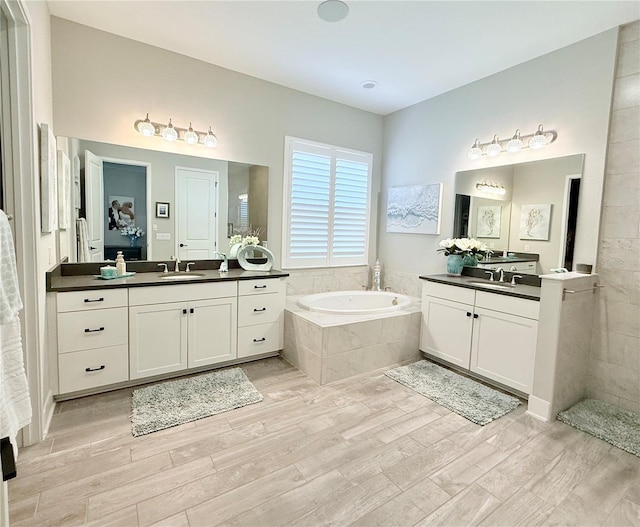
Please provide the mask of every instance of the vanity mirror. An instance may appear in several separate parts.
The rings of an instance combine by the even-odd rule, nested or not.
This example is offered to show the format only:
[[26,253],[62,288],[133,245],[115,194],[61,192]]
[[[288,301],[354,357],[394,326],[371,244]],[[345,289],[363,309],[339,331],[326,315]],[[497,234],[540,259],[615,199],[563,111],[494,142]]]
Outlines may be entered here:
[[[573,250],[577,220],[579,188],[584,162],[584,154],[569,156],[497,167],[493,167],[457,172],[455,182],[456,199],[453,237],[474,237],[488,245],[498,257],[504,251],[516,253],[531,253],[539,255],[538,273],[548,273],[551,268],[564,267],[571,270],[573,266]],[[534,220],[539,227],[534,233],[530,228]],[[538,216],[528,213],[533,209],[537,210]]]
[[[267,241],[269,167],[109,144],[78,139],[58,138],[58,148],[66,152],[72,159],[77,155],[82,176],[80,217],[86,217],[89,234],[90,258],[94,262],[113,258],[117,250],[122,250],[129,260],[167,260],[176,254],[181,260],[212,259],[215,251],[229,253],[229,236],[246,233],[249,228],[258,232],[261,241]],[[144,232],[140,237],[121,235],[122,228],[130,224]]]

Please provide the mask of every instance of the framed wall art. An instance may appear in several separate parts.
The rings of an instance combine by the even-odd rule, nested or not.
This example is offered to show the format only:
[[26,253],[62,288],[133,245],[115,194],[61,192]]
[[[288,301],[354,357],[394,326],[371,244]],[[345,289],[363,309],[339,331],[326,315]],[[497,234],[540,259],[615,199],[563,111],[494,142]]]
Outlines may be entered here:
[[159,218],[169,218],[170,216],[170,204],[165,202],[156,202],[156,217]]
[[393,233],[436,234],[440,234],[440,223],[442,200],[442,183],[426,185],[417,185],[388,188],[386,232]]
[[68,156],[62,151],[58,149],[57,154],[58,191],[58,225],[60,229],[68,229],[71,225],[71,162]]
[[502,208],[499,204],[498,206],[479,206],[477,210],[477,232],[476,236],[479,238],[500,238],[501,222],[501,212]]
[[519,238],[526,240],[549,240],[550,217],[551,211],[551,204],[534,204],[530,205],[523,205],[521,208],[520,225]]
[[57,179],[57,161],[56,140],[50,126],[45,123],[41,123],[40,128],[40,168],[41,200],[41,231],[46,233],[53,232],[58,229],[58,202]]

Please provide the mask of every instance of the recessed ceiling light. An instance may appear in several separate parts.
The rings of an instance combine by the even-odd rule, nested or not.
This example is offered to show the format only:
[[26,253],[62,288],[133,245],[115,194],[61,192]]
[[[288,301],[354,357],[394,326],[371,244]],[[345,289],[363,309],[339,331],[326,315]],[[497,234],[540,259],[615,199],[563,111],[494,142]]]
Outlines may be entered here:
[[349,8],[346,3],[340,0],[326,0],[320,4],[317,9],[318,16],[323,20],[329,22],[335,22],[343,20],[349,14]]
[[374,80],[366,80],[362,82],[361,85],[364,89],[372,89],[378,86],[378,82]]

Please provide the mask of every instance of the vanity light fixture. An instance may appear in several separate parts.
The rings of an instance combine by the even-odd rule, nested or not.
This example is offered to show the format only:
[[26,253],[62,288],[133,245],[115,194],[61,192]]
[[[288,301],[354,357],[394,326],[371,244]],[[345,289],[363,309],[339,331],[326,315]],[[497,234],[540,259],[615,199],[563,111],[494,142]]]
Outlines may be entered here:
[[476,189],[481,192],[493,194],[498,195],[503,195],[507,193],[505,187],[494,182],[489,182],[483,181],[476,184]]
[[218,142],[210,127],[208,132],[202,132],[193,129],[190,122],[188,129],[174,126],[170,118],[168,124],[163,124],[151,122],[148,113],[144,120],[137,120],[134,124],[134,128],[142,135],[146,137],[159,136],[170,142],[181,140],[191,145],[201,144],[210,148],[214,148]]
[[515,153],[527,148],[538,149],[554,142],[557,138],[557,132],[553,131],[544,131],[541,123],[536,132],[522,137],[518,128],[510,139],[500,139],[498,135],[494,135],[493,140],[487,143],[479,143],[478,138],[468,152],[469,159],[475,160],[479,159],[485,154],[492,157],[499,155],[504,151]]

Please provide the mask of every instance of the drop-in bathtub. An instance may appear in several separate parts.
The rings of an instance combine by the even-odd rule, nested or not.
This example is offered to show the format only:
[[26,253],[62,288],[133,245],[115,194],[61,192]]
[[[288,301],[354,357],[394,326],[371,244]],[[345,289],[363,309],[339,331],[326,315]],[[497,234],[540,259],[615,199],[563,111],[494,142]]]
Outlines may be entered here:
[[419,340],[421,315],[420,308],[420,299],[390,292],[350,291],[313,294],[301,297],[288,296],[285,311],[285,329],[283,357],[292,364],[303,371],[320,384],[325,384],[384,367],[389,367],[420,359]]
[[297,301],[300,306],[311,311],[335,314],[373,314],[390,312],[404,309],[412,305],[412,299],[407,296],[391,292],[357,291],[338,291],[321,293],[304,296]]

